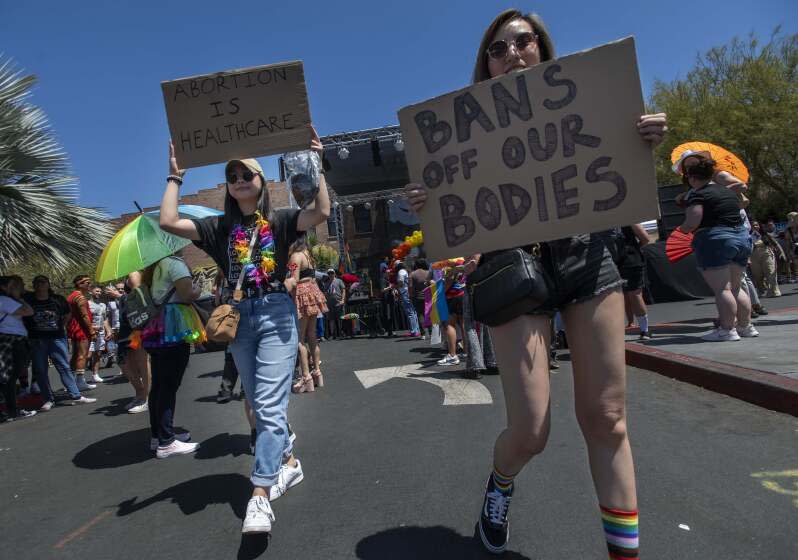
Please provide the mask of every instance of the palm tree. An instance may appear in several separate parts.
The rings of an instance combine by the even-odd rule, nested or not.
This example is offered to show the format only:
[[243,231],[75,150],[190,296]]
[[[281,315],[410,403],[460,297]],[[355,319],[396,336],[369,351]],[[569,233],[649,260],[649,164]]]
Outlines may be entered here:
[[68,159],[49,126],[44,112],[29,102],[30,91],[37,79],[31,75],[23,76],[9,59],[0,59],[0,270],[4,271],[25,261],[40,260],[53,271],[63,271],[78,263],[85,263],[88,255],[98,254],[113,231],[106,215],[98,209],[82,207],[77,204],[77,178],[70,176]]

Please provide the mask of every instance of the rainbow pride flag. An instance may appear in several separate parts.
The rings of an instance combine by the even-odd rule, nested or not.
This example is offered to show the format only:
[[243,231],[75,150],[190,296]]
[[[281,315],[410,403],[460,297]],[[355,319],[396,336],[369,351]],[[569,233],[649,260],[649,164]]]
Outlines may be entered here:
[[424,290],[425,296],[425,326],[435,325],[444,322],[448,320],[448,308],[445,295],[444,280],[441,278],[436,280],[434,290],[431,286]]

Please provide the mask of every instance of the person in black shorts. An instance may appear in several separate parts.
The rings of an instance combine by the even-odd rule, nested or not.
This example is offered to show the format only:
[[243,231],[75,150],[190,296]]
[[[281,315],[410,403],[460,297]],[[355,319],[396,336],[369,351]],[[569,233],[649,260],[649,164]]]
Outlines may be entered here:
[[[625,394],[626,377],[622,281],[607,245],[610,241],[601,233],[577,235],[541,244],[540,264],[550,281],[550,296],[538,309],[491,328],[505,399],[507,426],[495,441],[492,472],[487,479],[478,529],[482,544],[490,552],[498,554],[506,550],[509,534],[508,511],[514,487],[514,479],[525,465],[545,448],[550,426],[549,343],[552,314],[561,309],[568,334],[574,374],[575,411],[585,441],[609,553],[616,557],[637,558],[637,501],[634,465],[626,425]],[[554,59],[554,45],[540,16],[508,10],[498,15],[485,31],[477,55],[474,71],[474,84]],[[662,141],[666,128],[666,115],[641,115],[636,124],[642,142],[655,146]],[[405,192],[414,212],[422,210],[428,198],[427,186],[411,183],[406,186]],[[615,529],[619,524],[625,528],[623,539],[618,539]],[[633,122],[617,122],[618,127],[634,126]],[[479,264],[492,256],[486,253]]]
[[620,275],[624,282],[623,289],[628,328],[635,320],[640,330],[639,338],[642,342],[651,338],[646,305],[643,296],[643,289],[645,281],[645,264],[642,247],[650,242],[648,235],[642,225],[623,226],[618,233],[617,265]]

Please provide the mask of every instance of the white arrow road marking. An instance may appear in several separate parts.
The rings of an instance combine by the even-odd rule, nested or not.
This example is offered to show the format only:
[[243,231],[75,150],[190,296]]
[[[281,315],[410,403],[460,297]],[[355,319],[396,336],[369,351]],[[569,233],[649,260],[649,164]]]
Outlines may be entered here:
[[395,366],[366,370],[360,370],[354,372],[363,386],[367,389],[394,378],[415,379],[435,385],[443,391],[444,395],[443,405],[458,405],[489,404],[493,402],[490,392],[483,384],[475,380],[462,379],[458,374],[451,373],[452,377],[447,377],[448,371],[423,368],[423,364],[410,364],[402,366]]

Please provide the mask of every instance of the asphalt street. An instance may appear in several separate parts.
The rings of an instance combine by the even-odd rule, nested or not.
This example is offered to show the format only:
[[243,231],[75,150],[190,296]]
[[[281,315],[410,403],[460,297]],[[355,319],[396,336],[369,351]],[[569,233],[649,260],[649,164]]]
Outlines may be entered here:
[[[358,558],[366,560],[485,558],[473,537],[494,440],[504,421],[502,390],[497,376],[462,383],[457,369],[397,367],[428,363],[443,354],[423,342],[397,338],[327,342],[322,347],[326,386],[312,394],[292,396],[289,418],[298,437],[295,448],[305,470],[305,481],[274,504],[277,519],[271,539],[241,536],[240,529],[249,492],[248,428],[239,401],[221,405],[214,402],[223,361],[222,353],[193,355],[178,398],[176,421],[202,443],[197,455],[156,460],[148,449],[147,414],[128,415],[121,408],[133,396],[130,386],[118,379],[93,391],[99,402],[83,407],[60,406],[29,419],[0,426],[0,558],[114,559],[241,558],[305,559]],[[638,474],[642,557],[664,559],[798,559],[798,419],[639,370],[629,369],[629,423]],[[603,559],[606,552],[583,443],[573,414],[571,369],[566,359],[552,378],[552,432],[547,450],[519,475],[511,513],[511,540],[506,559]]]

